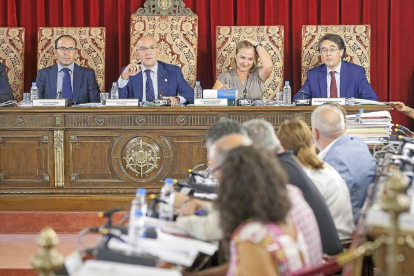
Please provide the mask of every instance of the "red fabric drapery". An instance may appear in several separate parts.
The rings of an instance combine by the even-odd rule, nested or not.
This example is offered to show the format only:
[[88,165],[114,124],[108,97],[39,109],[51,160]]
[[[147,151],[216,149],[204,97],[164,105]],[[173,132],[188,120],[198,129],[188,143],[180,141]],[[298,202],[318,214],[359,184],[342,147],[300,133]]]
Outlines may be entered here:
[[[215,28],[220,25],[283,25],[285,30],[284,76],[293,83],[293,92],[300,88],[301,25],[323,24],[327,25],[344,24],[370,24],[372,29],[371,51],[371,84],[381,101],[399,100],[414,106],[414,0],[253,0],[184,0],[185,4],[199,16],[198,77],[205,89],[213,86],[215,74]],[[129,49],[130,17],[138,8],[142,7],[145,0],[0,0],[0,27],[26,27],[25,68],[25,91],[29,90],[31,82],[37,77],[37,32],[39,27],[107,27],[106,53],[106,68],[106,88],[110,89],[110,84],[118,78],[121,67],[129,62]],[[393,116],[395,122],[414,126],[412,121],[395,112]]]

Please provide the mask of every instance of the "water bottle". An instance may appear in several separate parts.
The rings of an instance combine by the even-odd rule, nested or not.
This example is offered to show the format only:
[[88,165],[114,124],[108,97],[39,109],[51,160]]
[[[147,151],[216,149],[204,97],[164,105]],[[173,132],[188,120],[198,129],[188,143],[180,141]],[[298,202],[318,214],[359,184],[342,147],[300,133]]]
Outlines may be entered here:
[[173,211],[173,207],[175,196],[175,191],[173,186],[174,182],[174,180],[170,178],[166,178],[165,183],[161,190],[160,196],[160,200],[164,201],[159,203],[159,219],[163,220],[172,221],[173,221],[174,215]]
[[354,115],[356,116],[354,123],[362,123],[361,116],[361,115],[362,114],[358,113]]
[[289,84],[289,81],[285,81],[285,85],[283,89],[283,102],[286,104],[291,104],[291,88]]
[[38,89],[36,85],[36,82],[32,82],[32,86],[30,90],[31,99],[33,100],[34,99],[39,99],[39,94]]
[[194,89],[194,99],[199,99],[203,98],[203,93],[202,95],[203,91],[202,88],[200,84],[200,81],[196,81],[196,85]]
[[119,99],[119,92],[118,87],[116,82],[113,82],[113,84],[111,90],[111,99]]
[[146,195],[146,189],[136,189],[136,196],[131,204],[131,208],[129,222],[129,226],[128,233],[130,244],[137,245],[139,239],[145,236],[145,219],[147,211],[147,205],[145,197]]

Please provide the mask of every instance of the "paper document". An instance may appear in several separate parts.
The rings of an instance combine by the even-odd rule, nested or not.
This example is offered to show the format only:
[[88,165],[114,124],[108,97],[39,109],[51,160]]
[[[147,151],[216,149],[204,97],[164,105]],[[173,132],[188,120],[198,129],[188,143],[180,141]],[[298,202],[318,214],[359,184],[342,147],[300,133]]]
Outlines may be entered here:
[[171,269],[165,269],[148,267],[142,266],[111,262],[103,261],[92,260],[88,260],[80,269],[74,276],[112,276],[116,275],[129,276],[151,276],[155,275],[160,276],[180,276],[182,275],[179,271]]

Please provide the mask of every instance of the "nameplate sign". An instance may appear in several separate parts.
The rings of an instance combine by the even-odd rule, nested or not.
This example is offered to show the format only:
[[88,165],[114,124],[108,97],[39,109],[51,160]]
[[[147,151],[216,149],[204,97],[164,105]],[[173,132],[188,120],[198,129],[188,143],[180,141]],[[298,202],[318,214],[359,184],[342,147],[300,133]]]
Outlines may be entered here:
[[238,90],[234,89],[212,90],[214,89],[206,89],[204,90],[203,91],[203,98],[206,99],[219,99],[223,98],[230,99],[236,99],[237,97]]
[[137,99],[107,99],[106,102],[106,106],[126,106],[137,107],[139,103],[139,100]]
[[194,105],[197,106],[235,106],[235,99],[194,99]]
[[312,98],[312,103],[311,101],[312,106],[318,106],[323,104],[327,102],[334,102],[340,105],[345,105],[346,103],[346,98]]
[[70,106],[71,100],[69,99],[34,99],[32,102],[32,106],[35,107],[65,107]]

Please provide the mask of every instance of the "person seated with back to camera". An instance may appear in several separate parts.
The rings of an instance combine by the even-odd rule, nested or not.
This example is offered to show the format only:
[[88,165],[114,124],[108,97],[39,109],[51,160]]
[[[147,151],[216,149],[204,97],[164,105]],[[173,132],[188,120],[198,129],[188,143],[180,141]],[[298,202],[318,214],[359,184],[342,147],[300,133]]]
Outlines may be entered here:
[[319,159],[316,153],[316,148],[312,141],[312,134],[310,128],[302,121],[298,119],[294,119],[289,121],[285,121],[278,130],[277,136],[285,150],[291,150],[294,154],[304,171],[318,189],[324,198],[335,224],[340,239],[347,239],[351,238],[355,226],[354,225],[351,201],[349,192],[346,183],[339,173],[329,164]]
[[[212,89],[237,89],[238,93],[237,98],[252,100],[262,100],[264,91],[264,83],[271,75],[273,67],[272,59],[266,50],[257,40],[251,38],[247,38],[238,43],[236,47],[236,52],[231,64],[232,70],[222,72],[218,77]],[[258,66],[258,57],[261,61],[263,66]]]
[[293,203],[289,200],[287,185],[288,179],[286,174],[272,153],[260,150],[254,147],[238,147],[228,152],[219,168],[212,161],[212,168],[217,171],[220,184],[216,203],[220,214],[220,225],[222,226],[225,238],[230,239],[230,262],[227,275],[290,275],[294,273],[303,272],[312,268],[309,244],[308,245],[296,218],[289,213]]
[[348,62],[343,60],[346,51],[346,47],[343,38],[336,34],[327,34],[318,41],[318,46],[321,56],[322,64],[308,71],[306,80],[303,86],[295,95],[293,99],[302,99],[302,91],[304,92],[303,96],[307,99],[312,98],[358,98],[378,101],[378,97],[367,80],[364,67]]

